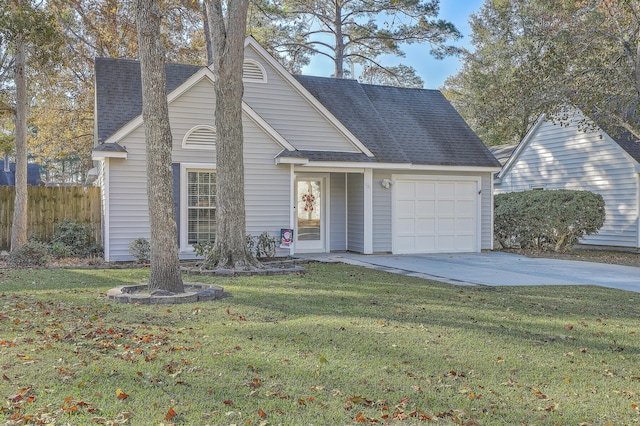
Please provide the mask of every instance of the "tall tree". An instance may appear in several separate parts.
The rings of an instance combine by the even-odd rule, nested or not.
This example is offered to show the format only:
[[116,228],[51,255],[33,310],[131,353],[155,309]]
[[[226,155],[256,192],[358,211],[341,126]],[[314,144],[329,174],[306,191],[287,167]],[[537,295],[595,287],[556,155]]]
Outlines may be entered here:
[[[288,15],[304,23],[304,30],[297,44],[303,47],[311,54],[325,56],[334,63],[334,78],[344,78],[348,73],[344,65],[358,64],[378,69],[377,74],[386,73],[393,76],[397,70],[383,65],[382,56],[387,55],[404,56],[402,45],[417,43],[424,43],[430,46],[430,53],[438,58],[457,53],[459,49],[447,43],[451,40],[459,39],[461,35],[452,23],[437,19],[439,4],[439,0],[324,0],[308,1],[286,0],[285,9]],[[408,68],[400,70],[406,75]]]
[[165,54],[160,33],[162,15],[157,0],[136,0],[135,9],[141,70],[143,102],[143,119],[146,142],[147,174],[147,193],[151,233],[151,241],[149,290],[159,289],[177,293],[184,291],[178,256],[177,231],[173,203],[173,189],[171,163],[172,136],[170,127],[167,97],[165,65]]
[[[59,38],[56,26],[51,16],[43,9],[29,0],[14,0],[0,4],[0,42],[4,43],[2,64],[10,63],[13,67],[13,88],[15,92],[15,105],[13,111],[14,116],[16,169],[15,174],[15,201],[12,227],[11,246],[12,251],[16,250],[27,242],[27,203],[28,199],[27,178],[27,115],[28,111],[27,76],[27,63],[43,66],[50,61],[57,51]],[[6,56],[9,52],[13,52],[12,60],[8,60]]]
[[215,115],[216,135],[216,169],[217,177],[216,236],[211,259],[218,268],[249,269],[257,267],[258,263],[246,246],[246,222],[244,192],[244,167],[243,144],[242,109],[243,83],[242,78],[245,32],[249,0],[205,0],[207,18],[211,35],[216,103]]

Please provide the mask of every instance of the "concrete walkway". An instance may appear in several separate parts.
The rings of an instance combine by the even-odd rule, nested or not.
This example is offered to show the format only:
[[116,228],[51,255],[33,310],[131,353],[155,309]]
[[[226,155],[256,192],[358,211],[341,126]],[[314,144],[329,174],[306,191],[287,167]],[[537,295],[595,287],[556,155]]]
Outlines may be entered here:
[[363,255],[352,253],[332,253],[301,255],[297,254],[296,257],[326,262],[341,262],[356,265],[459,285],[517,286],[526,285],[595,285],[631,291],[640,292],[640,268],[635,267],[556,259],[534,258],[500,252],[487,253],[402,255]]

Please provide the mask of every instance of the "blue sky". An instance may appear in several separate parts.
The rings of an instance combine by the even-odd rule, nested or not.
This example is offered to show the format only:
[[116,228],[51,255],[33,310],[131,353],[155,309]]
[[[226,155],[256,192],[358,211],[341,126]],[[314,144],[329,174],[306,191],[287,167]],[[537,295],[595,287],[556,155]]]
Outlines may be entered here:
[[[400,58],[396,61],[386,61],[385,64],[392,65],[399,62],[414,67],[425,83],[425,88],[437,89],[442,86],[447,77],[456,73],[461,67],[460,61],[456,58],[449,58],[438,60],[429,55],[429,46],[421,45],[411,45],[404,48],[406,58]],[[481,8],[484,0],[440,0],[440,12],[438,18],[445,19],[453,23],[463,35],[462,39],[455,44],[459,45],[469,45],[471,32],[468,22],[470,14],[475,13]],[[322,76],[330,76],[334,68],[329,61],[316,56],[308,66],[303,69],[303,74]]]

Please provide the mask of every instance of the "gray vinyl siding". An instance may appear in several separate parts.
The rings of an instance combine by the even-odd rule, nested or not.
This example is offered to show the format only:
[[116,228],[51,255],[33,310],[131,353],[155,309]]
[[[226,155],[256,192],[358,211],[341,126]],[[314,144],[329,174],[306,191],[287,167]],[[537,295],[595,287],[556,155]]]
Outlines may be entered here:
[[347,205],[348,210],[347,227],[348,231],[347,246],[347,250],[361,253],[364,252],[364,174],[351,173],[347,175],[347,190],[348,194]]
[[495,193],[523,191],[538,187],[546,189],[565,189],[586,190],[601,194],[606,203],[606,220],[598,234],[585,237],[581,242],[587,244],[628,247],[638,247],[638,175],[635,168],[636,164],[609,136],[593,131],[585,133],[574,123],[567,127],[556,125],[550,122],[543,122],[530,137],[528,144],[523,150],[515,163],[506,173],[501,183],[495,186]]
[[481,240],[481,250],[492,250],[493,248],[493,199],[492,182],[494,173],[490,172],[482,174],[481,187],[481,233],[482,231]]
[[269,64],[260,57],[252,48],[248,47],[245,51],[245,58],[255,60],[263,65],[267,74],[267,83],[244,82],[245,89],[244,98],[247,103],[284,137],[299,150],[361,152],[304,97]]
[[145,142],[143,128],[139,127],[128,136],[122,143],[128,151],[128,159],[108,159],[109,163],[107,176],[108,182],[108,215],[109,221],[108,232],[109,252],[105,254],[108,261],[133,260],[128,251],[129,241],[138,237],[149,238],[150,234],[146,186]]
[[383,188],[380,182],[384,179],[391,179],[391,175],[407,174],[411,175],[465,177],[482,178],[480,183],[482,192],[480,199],[481,206],[480,229],[481,234],[480,238],[481,250],[491,249],[493,236],[492,221],[492,208],[493,198],[491,190],[492,173],[453,172],[449,173],[440,171],[428,172],[412,171],[408,173],[402,170],[374,171],[373,182],[373,252],[392,252],[392,197],[393,185],[388,189]]
[[373,176],[373,214],[372,218],[373,222],[373,252],[377,253],[392,252],[392,192],[393,188],[386,189],[382,187],[381,183],[383,179],[391,179],[391,171],[383,170],[385,171],[374,171]]
[[[277,237],[281,228],[289,228],[289,199],[290,177],[288,166],[275,166],[274,156],[283,149],[249,118],[245,116],[243,120],[245,135],[244,149],[245,161],[245,194],[247,231],[255,236],[267,230],[272,236]],[[128,150],[128,159],[110,159],[108,179],[109,197],[109,261],[131,260],[128,250],[129,241],[138,237],[150,238],[146,183],[144,128],[140,126],[119,142]],[[187,131],[198,125],[213,125],[213,87],[208,81],[202,81],[169,105],[173,137],[172,163],[192,164],[215,167],[215,150],[182,149],[182,140]]]
[[346,250],[347,246],[346,238],[347,234],[346,229],[346,198],[345,177],[345,173],[331,173],[330,178],[330,251],[342,251]]

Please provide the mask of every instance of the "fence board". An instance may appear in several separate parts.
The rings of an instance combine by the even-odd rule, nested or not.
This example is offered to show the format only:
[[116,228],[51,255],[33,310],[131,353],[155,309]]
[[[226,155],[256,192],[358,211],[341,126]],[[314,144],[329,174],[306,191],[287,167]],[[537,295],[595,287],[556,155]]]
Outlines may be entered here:
[[[101,245],[101,224],[100,187],[58,187],[28,186],[28,228],[29,238],[33,237],[43,241],[49,241],[54,232],[54,224],[65,219],[89,223],[93,230],[94,237],[97,243]],[[10,247],[11,233],[11,226],[13,218],[13,210],[15,195],[15,188],[11,186],[0,186],[0,248],[5,250]]]

